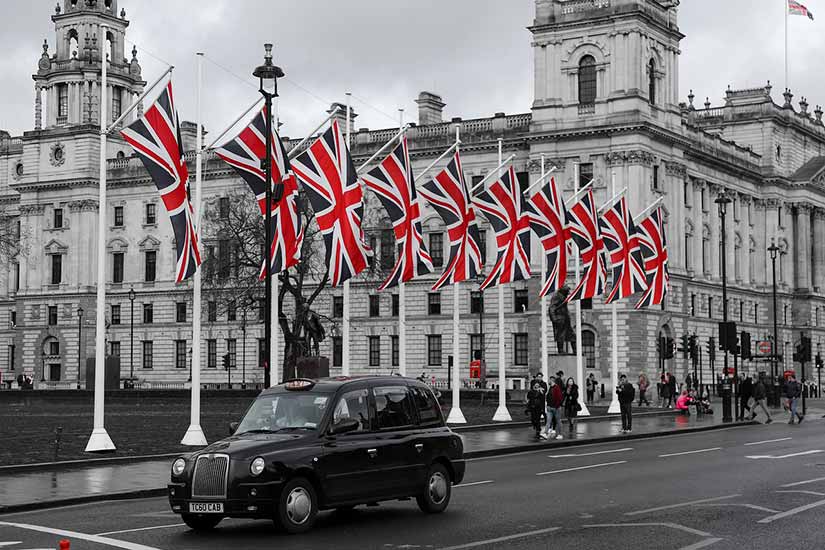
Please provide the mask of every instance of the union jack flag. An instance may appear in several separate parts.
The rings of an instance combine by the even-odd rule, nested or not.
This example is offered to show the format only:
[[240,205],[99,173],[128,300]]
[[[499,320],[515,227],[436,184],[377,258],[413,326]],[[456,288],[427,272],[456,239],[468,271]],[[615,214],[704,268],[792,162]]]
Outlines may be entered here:
[[327,131],[293,161],[293,171],[303,183],[325,243],[327,264],[332,286],[337,286],[361,272],[368,266],[368,258],[371,254],[370,248],[364,241],[364,233],[361,225],[363,216],[363,194],[344,136],[336,119]]
[[475,211],[465,181],[458,151],[456,151],[447,166],[433,178],[422,186],[421,195],[429,202],[445,223],[450,241],[450,254],[446,269],[431,289],[438,290],[446,284],[454,284],[467,280],[474,279],[481,270],[480,232],[477,225]]
[[574,205],[567,212],[567,222],[572,238],[578,249],[583,263],[584,272],[576,288],[567,296],[566,303],[574,300],[587,299],[604,293],[606,281],[606,268],[604,254],[605,245],[599,229],[595,204],[592,189],[588,189]]
[[377,166],[366,174],[363,179],[369,189],[375,192],[391,219],[396,240],[401,246],[401,253],[389,276],[378,290],[382,290],[410,280],[417,276],[425,275],[433,271],[432,260],[425,246],[422,232],[420,207],[409,160],[407,141],[405,136],[396,148]]
[[814,20],[814,17],[811,11],[804,5],[795,0],[788,0],[788,8],[790,14],[795,15],[807,16],[810,20]]
[[174,105],[171,81],[169,81],[163,91],[143,116],[122,130],[121,135],[133,148],[143,163],[157,187],[170,218],[175,237],[177,260],[175,281],[180,282],[194,275],[201,263],[198,238],[194,222],[194,211],[191,203],[187,167],[184,160],[178,115]]
[[[272,147],[272,163],[271,172],[273,185],[279,181],[284,185],[284,192],[281,200],[277,202],[273,201],[271,207],[271,225],[272,239],[270,253],[270,273],[278,273],[299,263],[304,234],[301,224],[301,218],[297,208],[298,187],[283,145],[277,133],[273,130],[271,139]],[[264,108],[238,136],[215,151],[217,155],[235,169],[255,194],[262,216],[266,217],[266,174],[261,162],[266,156],[266,113]],[[266,272],[266,264],[263,262],[259,275],[262,280]]]
[[534,195],[528,199],[533,211],[530,221],[530,226],[539,238],[546,257],[546,267],[545,280],[540,292],[541,297],[561,289],[565,284],[567,276],[567,266],[569,251],[570,232],[566,225],[566,208],[561,194],[556,185],[553,177]]
[[530,222],[532,215],[532,210],[521,192],[512,163],[509,168],[501,177],[475,196],[473,202],[487,219],[495,231],[498,251],[496,261],[480,288],[483,290],[492,285],[509,283],[530,278]]
[[644,260],[644,267],[646,274],[646,290],[637,304],[636,309],[662,304],[669,288],[668,255],[665,229],[662,208],[657,208],[637,225],[639,242]]
[[602,214],[599,223],[610,262],[612,271],[613,286],[606,298],[606,303],[611,303],[615,300],[625,298],[646,289],[645,277],[645,271],[636,228],[631,215],[627,206],[626,198],[623,196]]

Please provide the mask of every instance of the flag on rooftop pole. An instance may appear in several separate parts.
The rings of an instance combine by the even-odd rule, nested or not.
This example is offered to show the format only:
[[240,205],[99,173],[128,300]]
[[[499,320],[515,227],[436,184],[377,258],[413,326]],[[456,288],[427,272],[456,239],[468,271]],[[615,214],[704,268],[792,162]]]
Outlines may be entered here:
[[606,280],[606,268],[604,254],[604,242],[599,227],[592,188],[588,188],[567,211],[567,222],[572,238],[578,249],[578,254],[584,265],[584,272],[575,288],[567,297],[566,301],[587,299],[604,293]]
[[810,20],[814,20],[814,17],[812,13],[806,6],[795,0],[788,0],[788,14],[794,15],[807,16]]
[[662,208],[658,207],[636,223],[638,231],[638,239],[644,261],[644,266],[646,274],[646,290],[637,304],[636,309],[658,305],[663,302],[669,289],[668,254],[665,228]]
[[540,297],[544,297],[548,294],[559,290],[566,284],[568,264],[570,232],[566,225],[567,212],[561,193],[556,184],[555,179],[551,177],[540,189],[539,191],[528,199],[532,209],[532,214],[530,220],[530,226],[539,239],[542,246],[545,259],[544,281],[540,293]]
[[171,220],[175,238],[177,257],[175,281],[180,282],[194,275],[201,263],[200,253],[189,186],[189,176],[183,152],[178,115],[174,105],[171,79],[155,101],[146,111],[143,116],[121,131],[121,135],[133,148],[141,160],[158,188],[162,200]]

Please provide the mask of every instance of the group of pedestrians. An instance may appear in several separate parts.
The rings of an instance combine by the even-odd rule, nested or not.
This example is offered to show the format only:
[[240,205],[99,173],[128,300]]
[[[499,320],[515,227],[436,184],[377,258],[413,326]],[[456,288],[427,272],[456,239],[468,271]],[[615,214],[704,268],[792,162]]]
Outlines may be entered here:
[[[739,409],[737,418],[744,420],[747,412],[749,420],[754,420],[758,415],[758,408],[763,412],[766,418],[765,423],[769,425],[773,420],[766,405],[767,397],[767,381],[764,375],[760,374],[754,382],[750,376],[745,376],[739,383]],[[782,407],[791,414],[788,424],[802,423],[804,416],[798,412],[798,403],[803,390],[794,373],[790,373],[784,385],[785,402]]]
[[[570,432],[574,430],[574,420],[581,408],[579,401],[579,388],[572,377],[568,377],[565,382],[563,372],[559,371],[555,376],[550,376],[548,382],[544,381],[542,372],[537,374],[530,384],[530,389],[527,394],[527,404],[526,411],[529,415],[536,439],[563,439],[562,430],[562,410]],[[545,418],[545,427],[542,431],[542,418]]]

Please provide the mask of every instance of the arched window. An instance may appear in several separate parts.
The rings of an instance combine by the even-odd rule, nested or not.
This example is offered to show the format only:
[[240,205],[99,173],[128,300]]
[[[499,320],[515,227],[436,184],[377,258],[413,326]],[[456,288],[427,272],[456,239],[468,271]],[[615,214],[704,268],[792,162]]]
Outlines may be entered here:
[[706,274],[710,272],[711,261],[710,260],[710,230],[706,225],[703,229],[702,242],[702,272]]
[[648,66],[649,86],[649,100],[650,104],[655,104],[656,100],[655,98],[656,94],[656,77],[655,73],[656,69],[654,60],[650,59]]
[[595,103],[597,92],[595,58],[589,55],[585,55],[580,61],[579,66],[578,82],[579,88],[579,103],[585,105],[590,105]]
[[737,281],[742,281],[742,263],[741,259],[742,249],[742,239],[740,235],[736,233],[734,241],[734,274]]
[[751,237],[749,240],[749,253],[748,257],[749,263],[749,278],[751,282],[756,281],[756,267],[757,263],[756,244],[755,240]]
[[115,61],[114,50],[114,41],[115,41],[113,33],[107,31],[106,36],[106,50],[108,54],[110,63]]
[[693,270],[693,225],[688,221],[685,230],[684,253],[684,265],[686,270]]
[[582,352],[584,359],[585,368],[596,369],[596,364],[595,350],[596,338],[595,334],[592,330],[584,329],[582,331]]
[[76,58],[79,52],[78,39],[78,33],[76,29],[70,29],[67,35],[69,50],[68,48],[69,58]]

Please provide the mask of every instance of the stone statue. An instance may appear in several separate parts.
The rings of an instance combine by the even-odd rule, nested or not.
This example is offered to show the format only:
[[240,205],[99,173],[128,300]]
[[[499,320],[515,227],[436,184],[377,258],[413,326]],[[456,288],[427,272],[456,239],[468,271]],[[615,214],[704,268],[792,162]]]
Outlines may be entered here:
[[565,301],[570,293],[570,289],[566,284],[551,297],[548,314],[553,326],[554,336],[559,354],[566,354],[566,343],[571,343],[572,353],[576,353],[576,337],[572,326],[568,307]]
[[319,345],[326,337],[324,328],[318,315],[312,312],[305,320],[305,331],[307,335],[310,350],[314,351],[315,356],[319,355]]

